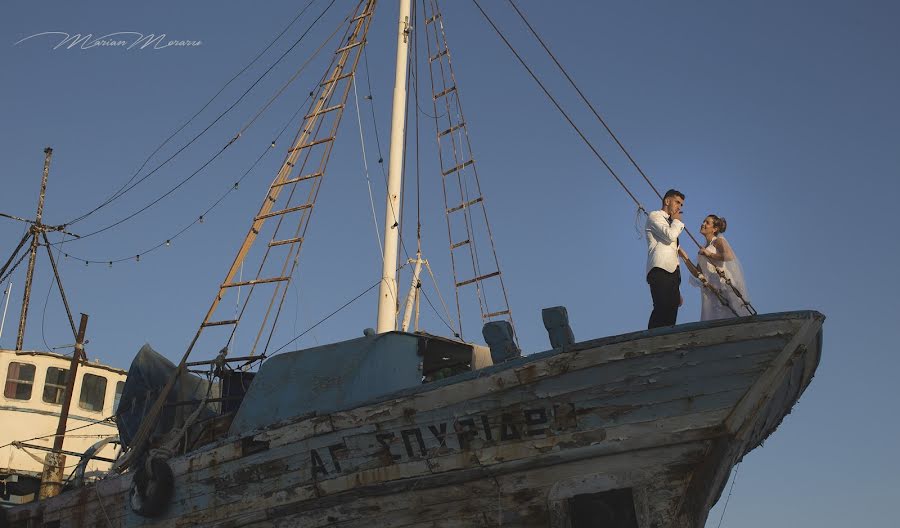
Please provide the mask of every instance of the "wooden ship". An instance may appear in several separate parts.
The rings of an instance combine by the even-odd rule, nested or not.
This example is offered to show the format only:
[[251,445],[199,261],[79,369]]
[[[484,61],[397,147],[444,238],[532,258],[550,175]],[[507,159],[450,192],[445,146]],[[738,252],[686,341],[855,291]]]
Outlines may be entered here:
[[[442,181],[455,183],[474,167],[437,0],[414,25],[408,0],[400,0],[392,137],[377,328],[356,339],[290,352],[258,352],[255,345],[272,333],[290,282],[374,12],[375,0],[362,0],[346,19],[345,32],[291,147],[190,346],[176,366],[147,348],[133,362],[122,397],[131,404],[116,416],[124,452],[104,479],[71,486],[59,495],[8,509],[0,520],[2,527],[367,527],[541,527],[702,528],[734,465],[776,429],[812,380],[821,355],[823,314],[813,311],[761,314],[688,324],[576,342],[564,307],[545,308],[542,318],[551,344],[546,352],[520,355],[498,264],[467,279],[453,278],[458,286],[475,285],[481,293],[496,285],[504,302],[482,311],[484,346],[409,329],[423,259],[417,255],[409,294],[404,305],[397,286],[399,202],[408,50],[414,26],[428,34],[434,105],[447,105],[450,122],[437,129],[438,140],[455,138],[452,148],[440,154]],[[221,301],[237,288],[260,289],[274,289],[250,354],[235,358],[229,351],[251,295],[245,295],[237,319],[221,319]],[[452,251],[474,245],[456,234],[451,214],[468,215],[485,206],[479,190],[475,196],[456,196],[446,209]],[[260,259],[256,278],[245,280],[237,272],[254,253]],[[189,361],[192,350],[221,350],[214,360]],[[209,380],[188,373],[197,367],[211,369]],[[261,236],[270,237],[261,250],[254,243]],[[218,336],[218,345],[197,345]]]

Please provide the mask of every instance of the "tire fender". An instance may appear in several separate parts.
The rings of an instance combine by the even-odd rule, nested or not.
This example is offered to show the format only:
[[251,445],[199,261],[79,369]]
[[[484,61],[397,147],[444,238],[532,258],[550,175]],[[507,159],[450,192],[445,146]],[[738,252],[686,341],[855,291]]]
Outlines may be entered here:
[[158,458],[152,458],[149,464],[149,470],[146,463],[141,465],[134,475],[129,496],[129,500],[132,510],[137,514],[144,517],[156,517],[165,511],[169,504],[174,493],[174,477],[171,469],[165,460]]

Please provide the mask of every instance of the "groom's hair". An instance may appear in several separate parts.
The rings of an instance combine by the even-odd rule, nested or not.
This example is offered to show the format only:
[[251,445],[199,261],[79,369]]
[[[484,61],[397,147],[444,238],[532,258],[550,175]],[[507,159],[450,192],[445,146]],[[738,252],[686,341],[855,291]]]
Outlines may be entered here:
[[664,207],[665,205],[665,200],[671,197],[675,197],[675,196],[679,197],[683,200],[685,200],[685,195],[681,192],[677,190],[673,189],[669,189],[665,194],[662,200],[662,203]]

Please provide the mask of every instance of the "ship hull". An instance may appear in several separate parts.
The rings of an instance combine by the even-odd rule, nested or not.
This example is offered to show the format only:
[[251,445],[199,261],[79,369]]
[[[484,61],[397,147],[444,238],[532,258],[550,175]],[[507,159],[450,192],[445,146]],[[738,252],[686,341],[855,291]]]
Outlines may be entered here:
[[592,527],[601,519],[612,527],[702,527],[734,464],[775,430],[809,384],[820,360],[822,315],[815,312],[793,312],[685,325],[584,342],[395,393],[367,404],[321,416],[301,417],[217,443],[168,461],[175,476],[174,497],[161,515],[149,519],[135,514],[129,504],[130,474],[115,476],[42,502],[9,509],[8,522],[14,527],[50,525],[60,527],[101,526],[352,527],[513,526]]

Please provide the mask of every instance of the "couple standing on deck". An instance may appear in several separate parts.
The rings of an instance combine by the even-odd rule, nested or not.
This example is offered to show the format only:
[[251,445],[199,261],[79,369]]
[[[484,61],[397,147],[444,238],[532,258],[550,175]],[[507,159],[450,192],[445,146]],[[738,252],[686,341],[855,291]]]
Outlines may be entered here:
[[[684,303],[680,292],[681,277],[678,256],[682,256],[686,262],[691,261],[684,250],[680,248],[678,238],[684,228],[681,209],[685,199],[684,194],[671,188],[663,198],[663,208],[649,214],[645,229],[648,244],[647,279],[653,301],[653,310],[649,319],[648,328],[676,325],[678,308]],[[707,245],[699,250],[697,265],[709,288],[692,276],[691,283],[700,287],[702,302],[701,321],[731,317],[749,314],[742,300],[735,294],[734,289],[739,290],[748,303],[743,274],[739,261],[723,235],[727,226],[724,218],[711,214],[704,219],[699,232],[705,237]],[[719,291],[718,296],[711,288]]]

